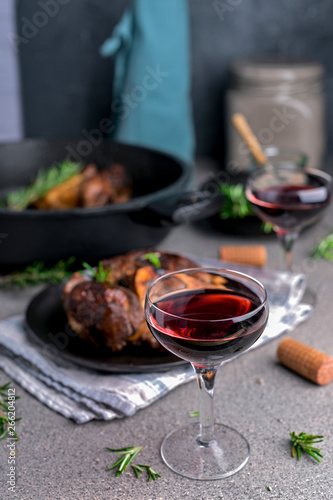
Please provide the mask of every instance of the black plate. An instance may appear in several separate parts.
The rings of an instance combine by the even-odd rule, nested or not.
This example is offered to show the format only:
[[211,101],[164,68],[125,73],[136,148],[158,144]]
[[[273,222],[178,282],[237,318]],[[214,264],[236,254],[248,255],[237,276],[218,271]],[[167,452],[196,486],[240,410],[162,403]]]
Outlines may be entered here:
[[35,341],[44,348],[44,354],[54,357],[56,355],[82,366],[105,372],[116,373],[165,371],[188,363],[168,353],[145,347],[126,347],[122,351],[114,353],[110,352],[106,353],[105,349],[95,348],[89,343],[78,338],[68,324],[66,315],[61,302],[62,284],[47,287],[32,299],[26,311],[26,321],[28,328],[28,332]]

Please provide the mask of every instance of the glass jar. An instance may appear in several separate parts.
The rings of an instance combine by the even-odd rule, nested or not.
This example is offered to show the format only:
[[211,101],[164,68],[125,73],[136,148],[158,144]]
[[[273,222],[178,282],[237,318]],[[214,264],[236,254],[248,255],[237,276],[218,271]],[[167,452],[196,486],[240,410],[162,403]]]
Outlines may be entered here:
[[234,62],[230,69],[230,84],[226,97],[227,141],[227,162],[226,169],[231,170],[247,170],[249,166],[249,153],[248,149],[231,123],[231,116],[236,112],[244,114],[262,146],[266,147],[273,144],[283,148],[302,151],[308,158],[308,166],[312,168],[320,168],[322,163],[325,145],[324,98],[322,85],[323,67],[318,63],[292,59],[258,59],[254,60]]
[[[263,148],[263,151],[268,160],[270,164],[274,166],[279,165],[291,165],[295,166],[302,167],[308,166],[308,160],[307,155],[299,151],[283,148],[273,145]],[[261,164],[258,165],[257,161],[251,153],[249,162],[250,168],[249,167],[250,172],[254,171],[256,168],[260,168]]]

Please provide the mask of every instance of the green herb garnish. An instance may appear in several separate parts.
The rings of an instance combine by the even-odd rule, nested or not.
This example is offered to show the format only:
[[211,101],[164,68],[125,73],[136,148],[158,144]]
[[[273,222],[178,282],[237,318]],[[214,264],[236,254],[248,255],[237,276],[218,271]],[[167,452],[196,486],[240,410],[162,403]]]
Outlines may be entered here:
[[[228,219],[232,218],[236,219],[243,218],[250,216],[255,216],[255,214],[250,203],[246,198],[244,186],[241,184],[236,184],[234,185],[226,183],[219,184],[220,191],[224,196],[224,201],[223,206],[220,212],[220,217],[223,219]],[[263,232],[268,233],[272,232],[272,225],[266,222],[262,224],[261,228]]]
[[[142,449],[142,447],[127,447],[119,449],[113,449],[106,447],[106,450],[117,453],[123,457],[116,461],[114,465],[106,470],[111,470],[117,468],[116,477],[122,474],[135,457]],[[148,481],[155,480],[159,477],[162,477],[154,471],[150,465],[132,464],[131,466],[133,469],[137,478],[139,478],[139,474],[144,472],[146,470],[148,477]]]
[[160,258],[160,254],[159,252],[155,252],[153,253],[148,253],[142,256],[141,259],[149,261],[153,266],[157,268],[161,268]]
[[101,283],[105,283],[112,284],[112,283],[109,279],[108,281],[109,272],[112,270],[113,266],[108,267],[110,268],[104,269],[102,260],[101,262],[100,260],[96,269],[88,264],[89,263],[83,262],[82,265],[89,273],[92,278],[96,281]]
[[291,451],[292,457],[295,457],[297,455],[298,460],[300,460],[302,451],[312,456],[317,462],[321,462],[318,457],[324,458],[320,451],[321,450],[312,445],[323,441],[324,436],[307,434],[303,432],[297,435],[293,432],[288,434],[291,436],[291,444],[292,442]]
[[332,232],[321,240],[317,246],[312,250],[312,255],[315,260],[318,260],[322,258],[327,260],[331,262],[333,262],[333,232]]
[[6,207],[19,211],[24,209],[46,194],[49,190],[66,181],[71,177],[79,173],[82,167],[81,164],[72,162],[73,161],[65,160],[64,161],[55,166],[53,166],[46,170],[39,171],[35,179],[30,186],[10,193],[7,197],[6,202]]
[[268,234],[272,232],[273,230],[273,225],[268,222],[263,222],[261,226],[261,229],[264,233]]
[[[9,382],[4,385],[0,386],[0,439],[5,438],[8,433],[11,426],[12,419],[8,418],[9,409],[8,406],[10,402],[8,399],[8,389],[10,388],[11,382]],[[15,431],[11,429],[10,435],[18,441],[19,439]],[[15,422],[21,420],[21,417],[13,419]],[[14,396],[16,401],[20,396]],[[7,391],[7,394],[4,392]]]
[[43,261],[37,261],[27,267],[21,271],[16,271],[0,277],[0,287],[16,286],[21,288],[29,286],[35,286],[44,283],[50,283],[55,284],[60,282],[72,274],[68,269],[69,267],[75,260],[74,256],[65,261],[63,259],[53,266],[48,268]]
[[200,412],[198,411],[191,411],[193,412],[189,412],[189,417],[194,418],[198,417],[200,416]]
[[145,468],[148,475],[148,481],[154,480],[152,481],[154,481],[159,477],[161,477],[161,475],[160,475],[153,470],[151,466],[147,465],[141,465],[133,464],[132,467],[135,473],[137,478],[139,478],[139,474],[144,472]]
[[245,191],[242,184],[237,184],[233,185],[225,183],[219,184],[220,192],[224,195],[225,199],[223,206],[220,212],[220,217],[224,219],[233,218],[243,218],[249,216],[255,215],[251,206],[245,195]]
[[117,461],[116,461],[114,465],[107,469],[107,470],[111,470],[117,467],[118,467],[118,469],[116,473],[116,477],[117,477],[124,472],[129,464],[142,449],[142,447],[127,447],[119,449],[112,449],[107,447],[105,448],[109,451],[118,453],[120,455],[124,455]]

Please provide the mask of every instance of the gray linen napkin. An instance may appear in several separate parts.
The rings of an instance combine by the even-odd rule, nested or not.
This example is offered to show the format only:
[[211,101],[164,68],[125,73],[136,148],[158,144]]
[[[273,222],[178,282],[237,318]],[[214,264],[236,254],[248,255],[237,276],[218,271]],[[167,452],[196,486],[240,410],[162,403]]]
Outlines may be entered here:
[[[25,330],[23,316],[15,316],[0,322],[0,367],[9,377],[50,408],[80,424],[95,419],[109,420],[133,415],[136,411],[149,405],[178,386],[195,378],[194,371],[190,365],[175,368],[165,372],[129,374],[106,374],[74,365],[66,360],[47,358],[41,348],[30,342]],[[265,332],[252,348],[258,347],[276,337],[292,330],[311,315],[311,306],[300,303],[306,284],[304,276],[226,264],[214,259],[200,259],[196,257],[197,262],[206,266],[223,267],[241,270],[261,281],[267,288],[270,305],[270,316]]]

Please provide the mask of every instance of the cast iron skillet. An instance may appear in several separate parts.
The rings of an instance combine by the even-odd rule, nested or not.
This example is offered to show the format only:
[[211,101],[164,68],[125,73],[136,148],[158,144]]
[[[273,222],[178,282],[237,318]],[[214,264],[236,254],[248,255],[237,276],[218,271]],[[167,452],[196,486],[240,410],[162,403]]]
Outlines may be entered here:
[[212,215],[220,209],[222,200],[218,190],[188,192],[194,173],[193,167],[160,153],[146,149],[105,141],[95,144],[88,140],[64,141],[54,141],[39,139],[0,145],[0,174],[1,184],[0,199],[9,191],[29,184],[39,170],[61,161],[68,157],[74,160],[80,160],[84,163],[95,162],[100,167],[108,166],[112,162],[120,162],[126,167],[133,179],[134,191],[132,200],[126,203],[92,208],[79,208],[62,211],[50,211],[30,209],[19,212],[0,207],[0,268],[4,270],[26,264],[36,260],[55,261],[72,256],[81,259],[93,261],[135,249],[155,246],[165,237],[174,224],[185,223]]

